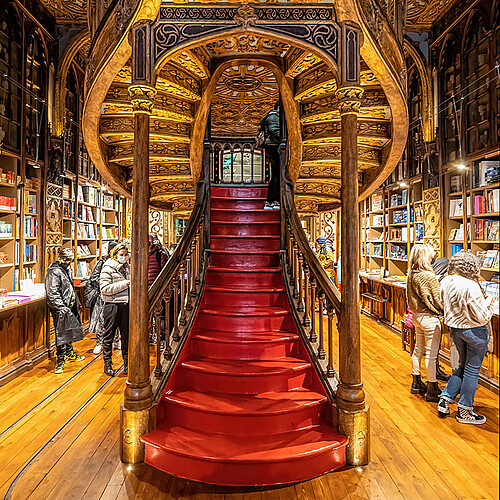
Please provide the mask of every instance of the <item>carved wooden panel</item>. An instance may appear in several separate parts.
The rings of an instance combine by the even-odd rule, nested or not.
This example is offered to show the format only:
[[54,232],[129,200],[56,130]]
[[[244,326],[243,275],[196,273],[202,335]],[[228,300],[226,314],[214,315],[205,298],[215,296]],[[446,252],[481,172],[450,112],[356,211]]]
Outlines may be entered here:
[[434,248],[437,256],[442,255],[441,240],[440,206],[440,196],[439,187],[429,189],[423,191],[423,210],[424,232],[424,237],[423,239],[424,243],[429,244]]

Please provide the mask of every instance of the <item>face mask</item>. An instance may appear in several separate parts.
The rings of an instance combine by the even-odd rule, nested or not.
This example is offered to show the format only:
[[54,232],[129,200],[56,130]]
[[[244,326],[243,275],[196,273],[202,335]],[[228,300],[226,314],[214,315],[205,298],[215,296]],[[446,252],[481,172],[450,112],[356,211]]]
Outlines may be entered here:
[[123,264],[127,263],[128,259],[128,256],[119,255],[121,256],[117,256],[117,259],[119,263]]

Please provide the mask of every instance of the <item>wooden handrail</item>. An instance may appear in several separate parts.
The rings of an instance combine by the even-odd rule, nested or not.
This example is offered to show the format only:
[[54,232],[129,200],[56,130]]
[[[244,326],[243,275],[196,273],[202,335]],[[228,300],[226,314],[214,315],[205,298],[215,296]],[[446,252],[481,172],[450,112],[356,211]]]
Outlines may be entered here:
[[[295,205],[293,191],[293,184],[282,175],[282,186],[281,190],[282,196],[282,202],[285,218],[285,231],[289,227],[293,236],[293,240],[297,243],[298,250],[302,255],[304,261],[315,278],[317,288],[325,294],[326,301],[340,314],[341,300],[339,291],[334,285],[326,273],[318,258],[311,248],[303,228],[298,217]],[[289,242],[284,241],[281,248],[285,251]]]

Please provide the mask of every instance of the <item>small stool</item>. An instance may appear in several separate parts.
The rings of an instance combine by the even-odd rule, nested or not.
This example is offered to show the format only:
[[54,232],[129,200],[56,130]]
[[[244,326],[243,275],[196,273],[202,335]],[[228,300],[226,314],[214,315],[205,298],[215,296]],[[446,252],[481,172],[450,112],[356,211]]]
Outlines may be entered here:
[[401,330],[402,348],[405,352],[408,346],[410,355],[412,354],[414,349],[415,343],[415,331],[414,327],[410,327],[406,326],[404,321],[401,321]]

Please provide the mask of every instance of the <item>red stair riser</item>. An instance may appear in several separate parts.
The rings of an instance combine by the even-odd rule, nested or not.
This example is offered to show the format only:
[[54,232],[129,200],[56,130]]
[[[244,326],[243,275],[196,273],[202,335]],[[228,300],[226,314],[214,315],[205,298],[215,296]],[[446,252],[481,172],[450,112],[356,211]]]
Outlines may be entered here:
[[209,290],[205,295],[204,303],[207,305],[233,305],[238,307],[245,306],[282,306],[286,304],[286,297],[284,292],[253,292],[249,290],[233,292],[224,292]]
[[190,478],[187,472],[196,470],[197,480],[206,483],[230,486],[260,486],[291,483],[308,480],[345,465],[345,447],[341,446],[335,449],[328,449],[311,457],[290,461],[275,462],[271,465],[267,463],[223,463],[213,461],[193,459],[151,446],[146,446],[146,463],[180,477]]
[[163,423],[167,425],[187,427],[198,431],[238,435],[262,435],[262,429],[266,429],[266,434],[278,434],[298,429],[304,429],[319,424],[324,402],[309,406],[299,406],[296,411],[271,415],[238,415],[216,414],[175,404],[167,400],[160,403],[165,407],[163,411],[166,417]]
[[264,239],[253,236],[241,238],[234,238],[230,236],[222,236],[224,237],[211,238],[211,250],[226,250],[240,252],[274,251],[278,252],[280,248],[280,242],[279,237],[275,237]]
[[265,235],[273,235],[279,237],[280,233],[280,226],[279,222],[272,222],[274,223],[256,224],[247,223],[243,224],[236,224],[214,223],[211,224],[211,235],[226,235],[230,237],[233,236],[250,236],[257,237]]
[[254,332],[277,331],[281,330],[285,331],[291,329],[291,319],[289,315],[279,316],[255,316],[251,317],[247,316],[236,317],[224,316],[212,314],[207,314],[202,311],[198,313],[197,324],[198,328],[234,332]]
[[211,215],[211,222],[217,221],[221,222],[225,221],[242,223],[263,222],[273,223],[274,222],[280,222],[280,212],[277,210],[253,211],[241,211],[221,209],[215,211],[212,206]]
[[211,199],[211,208],[217,208],[229,210],[246,210],[251,211],[255,209],[263,209],[265,201],[257,199],[253,200],[247,200],[243,199],[239,200],[229,199]]
[[229,342],[211,342],[207,340],[196,338],[192,339],[193,350],[199,356],[216,359],[254,360],[265,359],[274,359],[284,357],[290,357],[295,354],[296,348],[296,341],[285,340],[277,342],[247,343]]
[[180,375],[180,379],[185,386],[204,392],[217,392],[233,394],[258,394],[263,392],[280,391],[285,391],[302,387],[308,376],[308,369],[287,370],[279,373],[262,375],[251,374],[247,375],[233,375],[202,372],[191,369],[187,369],[181,364],[179,367]]
[[280,287],[284,286],[283,280],[281,274],[277,272],[273,273],[268,272],[262,273],[242,272],[238,271],[230,272],[214,271],[209,268],[207,275],[207,285],[228,286],[233,286],[236,284],[242,287]]
[[224,254],[215,252],[211,252],[211,262],[213,266],[224,267],[270,267],[277,267],[279,264],[279,253],[271,254],[242,254],[238,253],[230,254]]
[[233,199],[242,198],[259,198],[265,201],[267,194],[267,188],[241,188],[211,187],[211,197],[225,197]]

